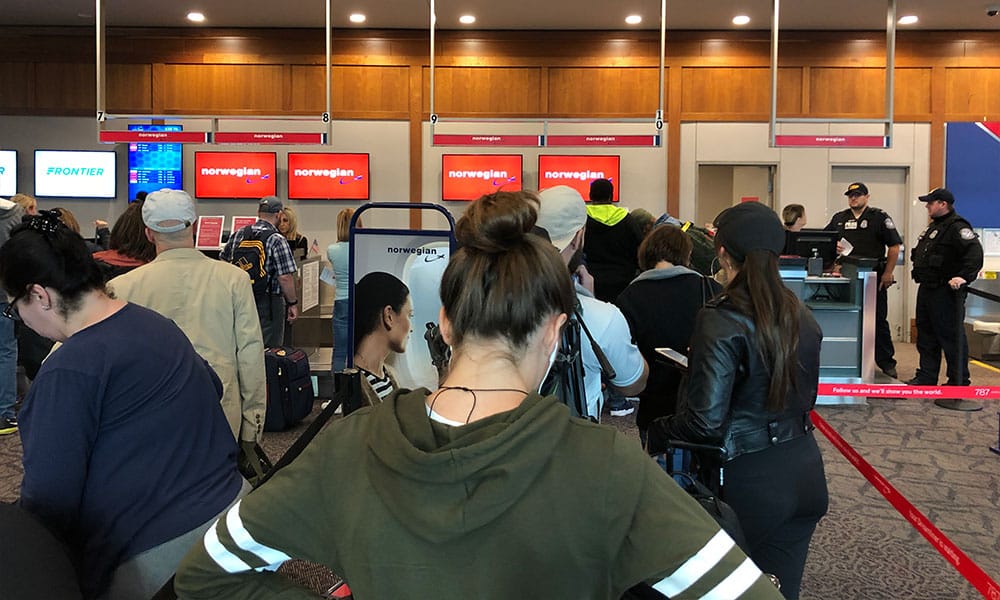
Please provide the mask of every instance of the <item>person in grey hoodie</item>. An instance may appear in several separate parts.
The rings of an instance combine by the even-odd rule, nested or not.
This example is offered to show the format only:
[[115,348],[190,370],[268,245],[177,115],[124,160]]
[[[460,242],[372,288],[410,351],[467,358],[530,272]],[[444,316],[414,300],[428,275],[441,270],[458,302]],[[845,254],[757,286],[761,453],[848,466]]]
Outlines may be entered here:
[[682,372],[656,352],[657,347],[668,347],[687,355],[696,314],[707,301],[721,291],[721,286],[713,280],[690,268],[693,243],[689,235],[679,227],[672,225],[658,225],[650,232],[639,248],[638,257],[642,272],[619,296],[616,302],[629,325],[633,340],[650,366],[650,373],[646,387],[639,395],[640,401],[636,421],[643,442],[649,423],[656,418],[674,413]]
[[[0,291],[0,311],[5,318],[0,319],[0,435],[16,433],[18,425],[14,408],[16,399],[17,342],[15,335],[15,324],[9,309],[10,298],[4,293]],[[9,238],[11,230],[22,221],[25,212],[22,205],[0,197],[0,245],[4,244]]]

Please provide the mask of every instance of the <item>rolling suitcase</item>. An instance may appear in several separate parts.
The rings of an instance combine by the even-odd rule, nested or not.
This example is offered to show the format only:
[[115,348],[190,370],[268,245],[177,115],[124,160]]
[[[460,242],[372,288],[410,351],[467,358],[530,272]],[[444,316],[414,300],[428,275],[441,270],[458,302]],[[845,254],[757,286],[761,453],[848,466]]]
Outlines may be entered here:
[[276,347],[265,350],[265,362],[267,397],[267,406],[264,427],[264,431],[283,431],[302,421],[312,410],[314,397],[308,357],[304,350],[288,347]]

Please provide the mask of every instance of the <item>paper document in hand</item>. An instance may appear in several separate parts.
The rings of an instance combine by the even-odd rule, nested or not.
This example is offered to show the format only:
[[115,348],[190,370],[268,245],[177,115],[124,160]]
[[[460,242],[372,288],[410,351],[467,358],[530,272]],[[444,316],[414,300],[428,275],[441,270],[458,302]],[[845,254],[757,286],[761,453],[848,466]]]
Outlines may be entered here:
[[688,366],[688,357],[671,348],[665,347],[659,347],[655,349],[657,353],[663,356],[673,362],[685,368]]

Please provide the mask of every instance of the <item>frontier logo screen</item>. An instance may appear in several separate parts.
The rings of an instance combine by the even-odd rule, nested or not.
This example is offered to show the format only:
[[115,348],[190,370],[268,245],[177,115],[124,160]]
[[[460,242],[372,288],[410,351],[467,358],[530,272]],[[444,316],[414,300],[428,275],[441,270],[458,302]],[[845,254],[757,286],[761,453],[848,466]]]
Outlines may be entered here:
[[288,199],[328,199],[368,201],[370,196],[370,182],[369,155],[365,153],[354,154],[336,153],[302,153],[288,152]]
[[17,193],[17,152],[14,150],[0,150],[0,197],[9,198]]
[[613,202],[619,201],[620,185],[620,156],[609,155],[572,156],[566,155],[540,155],[538,164],[539,190],[560,185],[567,185],[577,190],[585,200],[589,199],[590,184],[596,179],[608,179],[613,182],[614,189]]
[[446,201],[473,201],[486,194],[490,194],[500,190],[507,191],[518,191],[522,189],[522,155],[481,154],[447,154],[442,156],[442,199]]
[[195,152],[195,194],[197,198],[236,199],[258,199],[265,196],[276,194],[276,152]]
[[117,156],[115,151],[84,151],[36,150],[34,158],[35,168],[34,192],[36,196],[49,197],[94,198],[116,198],[116,170]]

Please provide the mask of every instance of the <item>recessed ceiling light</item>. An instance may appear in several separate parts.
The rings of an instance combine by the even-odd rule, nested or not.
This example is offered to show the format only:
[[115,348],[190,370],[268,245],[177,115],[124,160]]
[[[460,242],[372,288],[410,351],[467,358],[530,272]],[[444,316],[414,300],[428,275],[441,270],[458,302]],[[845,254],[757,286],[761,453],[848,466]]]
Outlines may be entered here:
[[632,25],[636,25],[642,22],[642,17],[639,15],[628,15],[625,19],[626,24]]
[[472,24],[476,22],[476,17],[472,15],[461,15],[458,21],[462,24],[468,25]]
[[193,11],[187,14],[187,19],[193,22],[197,22],[198,23],[203,22],[205,19],[204,13]]
[[919,19],[916,15],[906,15],[898,18],[898,24],[903,25],[911,25],[917,23]]
[[732,18],[732,24],[740,26],[748,24],[750,21],[750,17],[746,15],[739,15]]
[[364,23],[366,20],[366,15],[359,13],[353,13],[349,16],[349,20],[353,23]]

